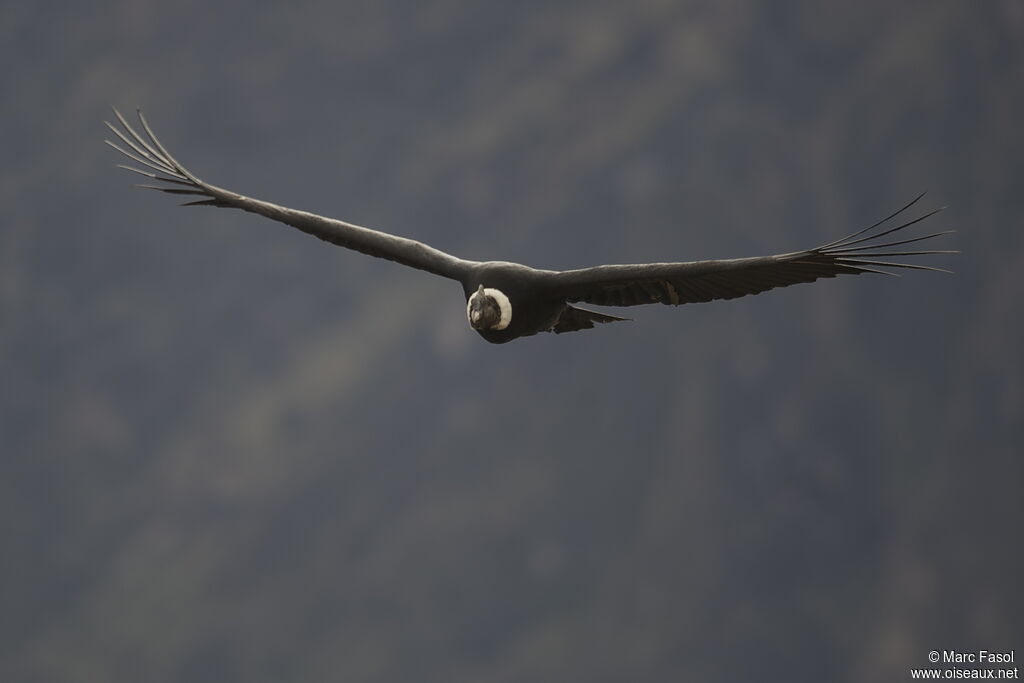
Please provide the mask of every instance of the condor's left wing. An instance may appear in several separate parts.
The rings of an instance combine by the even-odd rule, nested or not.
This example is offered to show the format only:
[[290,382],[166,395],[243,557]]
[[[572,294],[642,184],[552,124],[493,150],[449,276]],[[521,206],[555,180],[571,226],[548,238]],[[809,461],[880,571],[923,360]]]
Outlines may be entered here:
[[909,209],[921,199],[923,193],[901,209],[879,222],[852,235],[813,249],[762,257],[687,262],[610,265],[553,273],[549,279],[549,292],[568,301],[610,306],[628,306],[656,303],[675,305],[741,297],[780,287],[848,274],[853,275],[865,273],[896,275],[885,268],[950,272],[938,267],[891,261],[892,257],[916,256],[957,253],[945,250],[906,250],[904,245],[926,241],[954,231],[947,231],[889,241],[882,239],[916,224],[937,213],[940,208],[890,228],[881,226]]

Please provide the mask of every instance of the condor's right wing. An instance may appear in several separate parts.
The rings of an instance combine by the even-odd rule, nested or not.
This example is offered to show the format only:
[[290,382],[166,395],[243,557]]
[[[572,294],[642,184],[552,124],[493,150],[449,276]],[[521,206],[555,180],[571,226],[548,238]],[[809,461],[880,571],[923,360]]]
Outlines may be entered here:
[[460,281],[475,262],[461,259],[417,241],[358,226],[341,221],[251,198],[217,187],[199,179],[174,159],[157,139],[140,110],[138,116],[145,135],[138,133],[115,108],[113,109],[121,128],[105,122],[123,144],[105,142],[143,168],[125,165],[121,167],[150,178],[153,183],[140,186],[173,194],[198,197],[184,205],[238,208],[286,224],[333,244],[438,275]]

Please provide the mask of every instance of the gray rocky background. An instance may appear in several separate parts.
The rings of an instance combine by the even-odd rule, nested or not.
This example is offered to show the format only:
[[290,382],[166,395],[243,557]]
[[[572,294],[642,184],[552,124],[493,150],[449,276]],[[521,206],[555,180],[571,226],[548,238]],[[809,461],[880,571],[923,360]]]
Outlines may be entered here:
[[[14,683],[213,681],[900,681],[934,649],[1024,649],[1021,535],[1024,245],[1024,5],[1017,1],[765,2],[379,0],[375,2],[231,2],[100,0],[91,3],[6,1],[0,8],[0,208],[0,679]],[[926,228],[955,230],[960,256],[934,259],[957,274],[846,278],[713,305],[632,309],[636,322],[490,347],[469,330],[458,285],[343,250],[242,212],[177,208],[169,198],[136,190],[103,140],[110,106],[143,107],[168,148],[205,180],[250,195],[420,239],[464,256],[563,269],[612,262],[747,256],[809,247],[855,231],[928,189],[925,207],[951,205]]]

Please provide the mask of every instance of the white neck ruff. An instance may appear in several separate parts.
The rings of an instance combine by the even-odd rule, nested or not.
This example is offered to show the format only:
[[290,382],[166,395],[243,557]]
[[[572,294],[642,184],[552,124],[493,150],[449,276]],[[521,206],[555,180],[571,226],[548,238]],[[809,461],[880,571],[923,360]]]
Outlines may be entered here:
[[[497,289],[491,288],[483,288],[483,295],[492,297],[497,303],[499,307],[500,315],[499,321],[490,329],[495,330],[505,330],[509,325],[512,318],[512,308],[510,300],[504,293]],[[474,292],[467,303],[467,318],[470,319],[470,311],[473,300],[480,295],[479,292]]]

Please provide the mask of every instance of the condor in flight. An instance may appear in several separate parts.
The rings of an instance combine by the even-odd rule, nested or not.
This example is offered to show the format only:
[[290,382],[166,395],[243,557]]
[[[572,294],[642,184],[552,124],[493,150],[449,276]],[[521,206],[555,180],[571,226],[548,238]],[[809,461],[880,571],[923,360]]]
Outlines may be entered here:
[[601,266],[567,271],[538,270],[521,264],[497,261],[480,262],[461,259],[420,242],[236,194],[201,180],[176,161],[158,141],[140,110],[138,114],[144,136],[134,129],[115,108],[114,113],[122,128],[106,123],[123,145],[105,141],[141,167],[120,166],[150,178],[153,183],[140,186],[179,195],[199,197],[185,205],[239,208],[284,223],[333,244],[456,280],[462,285],[467,303],[468,324],[490,343],[502,343],[541,332],[561,333],[592,328],[594,324],[627,320],[572,305],[581,302],[604,306],[628,306],[656,303],[675,305],[733,298],[843,274],[880,273],[894,276],[884,268],[944,270],[927,266],[889,261],[887,257],[956,253],[936,250],[907,250],[903,245],[924,241],[952,231],[885,241],[881,239],[926,219],[938,210],[888,228],[882,226],[914,205],[921,196],[887,218],[852,235],[812,249],[769,256],[733,259]]

